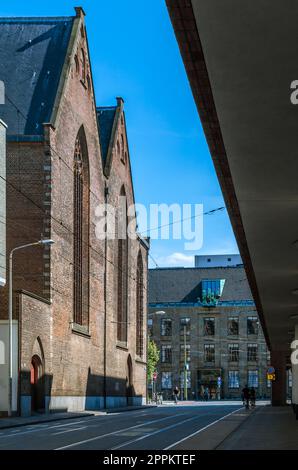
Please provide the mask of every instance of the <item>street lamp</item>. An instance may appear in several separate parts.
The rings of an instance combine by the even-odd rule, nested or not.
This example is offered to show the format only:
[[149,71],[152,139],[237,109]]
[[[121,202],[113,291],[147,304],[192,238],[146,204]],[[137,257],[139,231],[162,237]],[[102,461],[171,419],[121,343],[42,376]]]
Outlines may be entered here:
[[187,365],[187,359],[186,342],[186,323],[184,326],[184,398],[187,402],[187,370],[188,372]]
[[[152,317],[154,315],[163,315],[167,312],[159,310],[161,311],[152,312],[148,312],[147,317]],[[155,392],[154,389],[154,378],[152,375],[151,379],[152,397],[152,401],[155,393],[156,395],[156,383],[155,386]],[[149,340],[149,336],[148,334],[147,343],[147,356],[148,354],[148,350]]]
[[8,416],[11,417],[12,415],[12,378],[13,356],[13,342],[12,338],[13,316],[13,256],[16,251],[28,248],[34,246],[45,246],[54,244],[54,241],[50,239],[43,239],[36,242],[19,246],[11,250],[9,257],[9,345],[8,378]]

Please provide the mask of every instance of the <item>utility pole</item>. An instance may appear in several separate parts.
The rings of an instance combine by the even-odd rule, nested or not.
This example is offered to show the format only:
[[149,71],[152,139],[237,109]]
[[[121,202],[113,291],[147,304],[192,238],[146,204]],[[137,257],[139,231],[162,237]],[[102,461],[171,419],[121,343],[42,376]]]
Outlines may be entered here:
[[186,325],[184,325],[184,399],[187,400],[187,359],[186,342]]

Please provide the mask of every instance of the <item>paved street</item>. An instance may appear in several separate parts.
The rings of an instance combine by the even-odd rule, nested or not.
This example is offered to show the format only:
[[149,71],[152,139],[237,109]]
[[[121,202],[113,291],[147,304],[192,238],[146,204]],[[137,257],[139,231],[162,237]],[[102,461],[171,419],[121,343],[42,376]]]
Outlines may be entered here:
[[191,404],[167,405],[156,408],[145,409],[108,415],[101,415],[48,423],[32,425],[0,430],[0,450],[9,449],[21,449],[94,450],[100,449],[109,450],[136,450],[140,449],[151,450],[175,449],[177,445],[181,450],[181,441],[187,445],[187,438],[192,436],[199,431],[207,429],[216,424],[225,417],[240,409],[242,403],[235,403],[207,404]]

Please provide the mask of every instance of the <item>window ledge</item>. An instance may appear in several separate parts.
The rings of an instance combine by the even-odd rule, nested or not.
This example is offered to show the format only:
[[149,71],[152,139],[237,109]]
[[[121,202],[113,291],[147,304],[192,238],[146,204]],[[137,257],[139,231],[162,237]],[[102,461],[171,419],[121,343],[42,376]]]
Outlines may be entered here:
[[147,365],[147,362],[142,359],[143,358],[137,357],[136,356],[135,362],[142,365]]
[[119,342],[119,340],[116,344],[116,348],[119,349],[123,350],[128,351],[128,347],[126,342]]
[[81,325],[74,323],[72,323],[72,333],[76,334],[89,338],[91,338],[91,335],[88,329],[88,328],[85,327]]

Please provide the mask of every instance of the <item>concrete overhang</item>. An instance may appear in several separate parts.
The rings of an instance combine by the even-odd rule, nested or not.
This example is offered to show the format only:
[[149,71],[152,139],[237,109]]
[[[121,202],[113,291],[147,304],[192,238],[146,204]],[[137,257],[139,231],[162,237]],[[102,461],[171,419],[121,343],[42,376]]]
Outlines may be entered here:
[[298,238],[298,106],[293,105],[290,100],[292,80],[298,80],[298,1],[292,0],[287,2],[263,0],[257,2],[233,0],[167,0],[167,5],[217,173],[238,244],[266,337],[271,349],[286,350],[291,339],[289,332],[294,326],[290,316],[298,313],[298,295],[294,296],[293,291],[298,288],[298,243],[294,243]]

